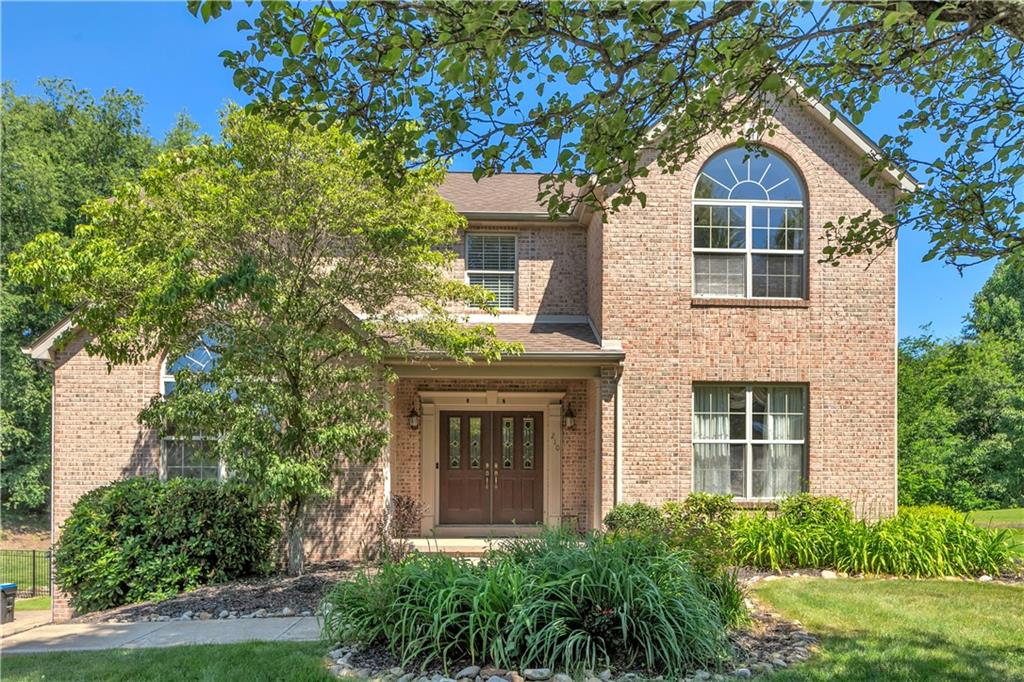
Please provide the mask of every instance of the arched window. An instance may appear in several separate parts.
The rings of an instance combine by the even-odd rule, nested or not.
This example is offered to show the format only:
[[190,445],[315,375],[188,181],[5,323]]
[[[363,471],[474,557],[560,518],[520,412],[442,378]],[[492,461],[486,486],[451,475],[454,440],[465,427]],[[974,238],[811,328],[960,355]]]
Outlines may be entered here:
[[[209,436],[195,436],[187,438],[172,436],[166,436],[161,439],[160,477],[164,479],[180,477],[207,479],[222,479],[227,475],[223,462],[208,454],[206,446],[216,438]],[[177,358],[165,358],[161,365],[161,391],[164,396],[170,395],[174,390],[176,373],[186,369],[196,372],[209,371],[214,365],[218,356],[211,348],[212,342],[204,335],[194,349]]]
[[774,298],[803,298],[806,294],[806,193],[802,182],[790,163],[770,150],[759,153],[736,147],[720,151],[707,162],[698,175],[693,201],[694,295],[699,297]]

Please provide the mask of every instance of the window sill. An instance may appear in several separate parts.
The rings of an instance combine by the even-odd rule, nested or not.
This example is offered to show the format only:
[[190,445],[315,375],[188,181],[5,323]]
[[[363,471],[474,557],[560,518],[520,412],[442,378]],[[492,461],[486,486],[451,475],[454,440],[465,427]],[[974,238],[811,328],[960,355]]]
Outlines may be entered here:
[[690,301],[691,307],[697,308],[704,307],[736,307],[759,308],[809,308],[810,303],[808,299],[734,298],[692,297]]
[[777,510],[779,506],[779,498],[734,498],[733,502],[737,508],[748,510]]

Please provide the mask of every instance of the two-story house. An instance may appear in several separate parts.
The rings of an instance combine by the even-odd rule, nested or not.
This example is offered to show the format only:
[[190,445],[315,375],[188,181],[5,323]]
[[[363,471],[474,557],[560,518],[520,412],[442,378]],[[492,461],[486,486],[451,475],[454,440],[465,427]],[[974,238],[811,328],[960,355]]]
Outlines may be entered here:
[[[418,499],[428,509],[420,531],[428,537],[480,537],[513,533],[529,525],[569,523],[582,528],[599,528],[603,515],[618,501],[664,502],[698,491],[729,493],[751,505],[803,490],[847,497],[878,514],[893,513],[896,503],[896,249],[831,266],[819,263],[825,224],[841,215],[890,212],[898,192],[912,191],[913,181],[894,171],[887,186],[871,186],[859,177],[863,159],[873,146],[859,131],[818,103],[807,102],[778,109],[779,132],[763,142],[767,155],[750,157],[728,139],[709,136],[699,157],[671,176],[657,171],[638,181],[648,200],[607,215],[582,208],[552,221],[536,201],[538,175],[503,175],[475,183],[469,174],[452,173],[440,190],[468,220],[454,274],[494,292],[500,315],[486,317],[502,339],[521,341],[526,352],[497,363],[465,365],[426,355],[401,362],[391,398],[392,430],[387,458],[338,478],[336,495],[313,511],[307,536],[309,558],[356,555],[370,532],[369,518],[391,494]],[[81,339],[58,350],[53,341],[68,330],[64,324],[26,350],[54,366],[53,527],[55,535],[76,499],[89,489],[127,475],[220,476],[220,467],[193,459],[187,443],[160,440],[136,422],[138,411],[173,381],[173,369],[157,363],[107,370],[103,360],[83,353]]]

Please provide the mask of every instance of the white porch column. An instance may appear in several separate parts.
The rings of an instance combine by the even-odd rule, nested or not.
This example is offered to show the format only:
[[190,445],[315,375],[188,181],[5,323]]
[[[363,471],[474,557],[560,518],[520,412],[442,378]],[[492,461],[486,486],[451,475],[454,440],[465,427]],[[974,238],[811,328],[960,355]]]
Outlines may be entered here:
[[563,441],[562,426],[562,407],[561,403],[548,404],[545,410],[545,432],[546,436],[544,474],[544,524],[552,528],[560,526],[562,519],[562,491],[561,482],[562,466],[561,457]]
[[436,497],[437,483],[437,474],[438,412],[435,404],[424,402],[422,406],[421,427],[421,500],[426,510],[421,520],[421,532],[424,537],[429,537],[438,522],[438,501]]

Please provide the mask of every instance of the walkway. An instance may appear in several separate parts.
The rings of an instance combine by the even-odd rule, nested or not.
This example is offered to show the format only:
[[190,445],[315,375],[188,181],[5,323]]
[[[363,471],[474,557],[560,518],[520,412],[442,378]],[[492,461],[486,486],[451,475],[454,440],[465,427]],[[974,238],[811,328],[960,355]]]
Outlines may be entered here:
[[102,623],[94,624],[54,624],[42,626],[3,638],[0,645],[3,654],[130,648],[162,647],[197,644],[222,644],[252,641],[316,641],[321,637],[316,617],[274,617],[276,618],[196,621],[175,621],[121,624]]

